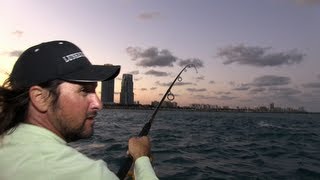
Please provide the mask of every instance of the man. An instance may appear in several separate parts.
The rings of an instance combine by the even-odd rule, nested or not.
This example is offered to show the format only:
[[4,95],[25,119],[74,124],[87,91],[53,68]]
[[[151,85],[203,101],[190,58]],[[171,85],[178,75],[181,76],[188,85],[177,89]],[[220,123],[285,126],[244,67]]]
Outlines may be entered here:
[[[92,65],[79,48],[75,45],[66,41],[51,41],[34,46],[28,49],[19,57],[14,66],[10,76],[0,89],[0,180],[41,180],[45,179],[60,180],[82,179],[86,180],[119,179],[107,167],[106,163],[101,160],[91,160],[66,144],[69,142],[92,136],[94,119],[98,111],[102,109],[102,105],[95,91],[98,81],[113,79],[119,74],[120,66],[106,66]],[[150,154],[150,143],[147,137],[130,138],[127,150],[135,162],[134,171],[136,179],[157,179],[149,161],[148,154]]]

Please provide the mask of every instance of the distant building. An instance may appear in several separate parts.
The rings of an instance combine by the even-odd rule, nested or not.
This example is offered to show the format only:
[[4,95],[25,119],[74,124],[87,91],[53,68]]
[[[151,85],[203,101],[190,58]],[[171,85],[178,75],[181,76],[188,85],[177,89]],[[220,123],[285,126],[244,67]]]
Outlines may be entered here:
[[114,79],[110,79],[112,80],[102,81],[101,94],[101,99],[103,104],[114,104]]
[[[114,79],[111,80],[103,81],[102,80],[101,89],[101,100],[103,104],[114,104]],[[104,66],[112,66],[112,64],[104,64]]]
[[132,74],[123,74],[121,85],[120,100],[120,104],[125,105],[133,105],[134,103],[133,83],[133,78]]
[[275,108],[274,103],[271,103],[270,105],[270,109],[272,112]]
[[173,108],[177,108],[178,107],[178,103],[176,102],[168,101],[164,101],[162,105],[164,107]]
[[[161,107],[168,108],[177,108],[178,106],[177,102],[165,101],[164,100],[161,106]],[[156,107],[158,106],[160,102],[156,101],[152,101],[151,104],[151,106]]]
[[151,104],[151,106],[156,107],[158,106],[160,102],[158,101],[152,101]]
[[211,109],[216,109],[220,108],[216,105],[204,104],[191,104],[191,108],[196,109],[200,109],[198,110],[202,109],[200,110]]
[[305,108],[302,106],[303,107],[299,107],[298,110],[298,111],[303,112],[305,112]]

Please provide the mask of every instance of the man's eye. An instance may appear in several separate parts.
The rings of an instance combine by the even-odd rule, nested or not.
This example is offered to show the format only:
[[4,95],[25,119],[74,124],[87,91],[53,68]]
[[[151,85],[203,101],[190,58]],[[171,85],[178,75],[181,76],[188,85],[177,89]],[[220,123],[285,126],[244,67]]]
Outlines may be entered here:
[[90,93],[90,89],[85,87],[82,87],[81,90],[81,92],[88,93]]
[[80,92],[87,94],[91,93],[95,93],[96,85],[95,83],[84,83],[80,85]]
[[81,92],[88,93],[94,93],[95,92],[95,88],[91,87],[85,87],[85,86],[81,88]]

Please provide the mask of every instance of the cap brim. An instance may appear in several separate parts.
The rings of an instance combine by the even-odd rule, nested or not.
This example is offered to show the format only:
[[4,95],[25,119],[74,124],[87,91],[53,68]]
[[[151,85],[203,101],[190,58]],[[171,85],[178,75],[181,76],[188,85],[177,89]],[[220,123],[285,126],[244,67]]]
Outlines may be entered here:
[[103,81],[113,79],[119,74],[121,66],[103,65],[92,65],[87,68],[68,74],[64,75],[62,78],[62,79],[70,81],[81,82],[92,82]]

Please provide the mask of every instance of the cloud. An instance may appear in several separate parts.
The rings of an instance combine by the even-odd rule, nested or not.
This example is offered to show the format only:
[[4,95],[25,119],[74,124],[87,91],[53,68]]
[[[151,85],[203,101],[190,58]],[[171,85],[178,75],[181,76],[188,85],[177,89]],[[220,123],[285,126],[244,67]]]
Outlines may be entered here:
[[143,91],[147,91],[147,88],[142,88],[139,90]]
[[215,84],[215,81],[211,80],[210,82],[209,80],[209,84]]
[[187,88],[186,90],[190,92],[204,92],[208,90],[205,88],[198,88],[200,89],[194,88]]
[[138,47],[128,47],[126,50],[126,51],[130,57],[131,55],[132,60],[137,61],[135,60],[139,61],[135,64],[138,66],[147,67],[157,67],[155,66],[163,67],[172,67],[174,62],[178,61],[176,60],[178,59],[174,56],[172,54],[169,50],[164,49],[162,50],[158,50],[158,48],[154,47],[149,48],[145,50],[142,49]]
[[219,95],[223,94],[221,95],[228,95],[232,93],[228,91],[227,92],[221,91],[217,92],[215,92],[215,94]]
[[138,78],[137,79],[135,76],[134,81],[141,81],[139,80],[144,79],[142,77]]
[[234,90],[237,91],[245,91],[250,89],[250,87],[248,86],[242,86],[238,87],[232,89]]
[[139,71],[137,70],[133,71],[127,73],[129,74],[138,75],[139,73]]
[[194,99],[212,99],[216,97],[211,97],[203,95],[196,95],[192,96],[196,98]]
[[135,60],[134,61],[138,59],[139,57],[139,55],[142,50],[141,48],[137,47],[128,47],[127,46],[126,51],[129,56],[131,56],[131,60]]
[[236,87],[232,89],[234,90],[241,91],[245,91],[250,89],[250,88],[249,84],[241,84]]
[[19,30],[15,30],[17,31],[12,32],[13,35],[20,38],[23,34],[24,32]]
[[266,88],[260,87],[259,88],[255,88],[250,90],[250,94],[255,94],[263,92],[267,89]]
[[204,80],[206,78],[203,76],[198,76],[200,77],[196,77],[196,80]]
[[160,17],[160,12],[145,12],[138,15],[138,17],[139,19],[144,20],[150,20],[155,19]]
[[233,81],[230,81],[228,84],[232,86],[235,86],[237,84]]
[[286,52],[279,52],[275,53],[269,52],[267,51],[271,50],[271,47],[246,46],[243,45],[240,45],[236,46],[228,46],[224,48],[220,48],[218,51],[217,56],[223,59],[224,60],[223,64],[228,64],[237,63],[243,65],[255,66],[256,67],[274,66],[289,65],[296,64],[300,63],[303,59],[305,55],[306,54],[299,53],[296,49]]
[[320,82],[315,82],[313,83],[307,83],[302,85],[303,87],[308,88],[320,88]]
[[235,99],[238,97],[228,96],[224,95],[216,98],[219,100],[230,100]]
[[155,84],[159,86],[164,86],[169,87],[172,83],[173,82],[165,83],[161,83],[160,81],[156,81]]
[[250,84],[245,83],[241,83],[237,84],[233,81],[229,82],[229,86],[230,85],[234,87],[232,90],[240,91],[244,91],[250,89]]
[[166,72],[151,70],[148,71],[143,74],[150,75],[152,75],[160,77],[161,76],[166,76],[170,75]]
[[262,76],[254,79],[251,85],[259,87],[266,86],[270,86],[285,85],[289,84],[291,80],[290,79],[289,77],[278,76],[270,75],[265,75],[267,76]]
[[298,94],[302,93],[301,92],[300,90],[291,88],[282,88],[274,87],[270,87],[269,90],[269,92],[276,96],[290,96]]
[[176,81],[175,86],[179,86],[192,85],[197,85],[195,83],[187,82],[177,82]]
[[156,87],[151,87],[150,90],[156,90],[158,88]]
[[9,56],[14,57],[18,57],[24,52],[19,50],[15,50],[10,52],[9,51]]
[[193,64],[194,65],[198,68],[204,67],[203,61],[197,58],[191,58],[193,59],[179,60],[178,65],[182,67],[183,67],[189,64]]
[[[177,82],[173,85],[175,86],[179,86],[190,85],[194,85],[194,83],[188,82]],[[156,85],[169,87],[172,83],[173,82],[166,83],[162,83],[158,81],[155,82]]]
[[223,100],[232,100],[237,98],[238,97],[228,96],[224,95],[219,97],[212,96],[198,95],[193,96],[196,98],[208,100],[207,99]]
[[139,47],[127,47],[126,50],[127,54],[131,57],[131,60],[136,61],[137,61],[136,65],[138,66],[147,67],[173,67],[173,64],[178,61],[178,65],[182,67],[187,66],[185,65],[192,64],[197,68],[205,67],[203,61],[197,58],[193,58],[184,60],[182,60],[172,54],[169,50],[165,49],[159,49],[156,47],[151,47],[147,49],[143,49]]
[[266,103],[270,102],[274,102],[277,104],[286,104],[290,105],[295,104],[301,104],[299,103],[302,93],[299,89],[298,89],[287,87],[281,87],[271,86],[273,87],[263,88],[258,88],[250,90],[250,94],[253,95],[257,95],[253,97],[255,98],[250,98],[251,101],[254,102],[261,104],[261,102],[266,102]]

